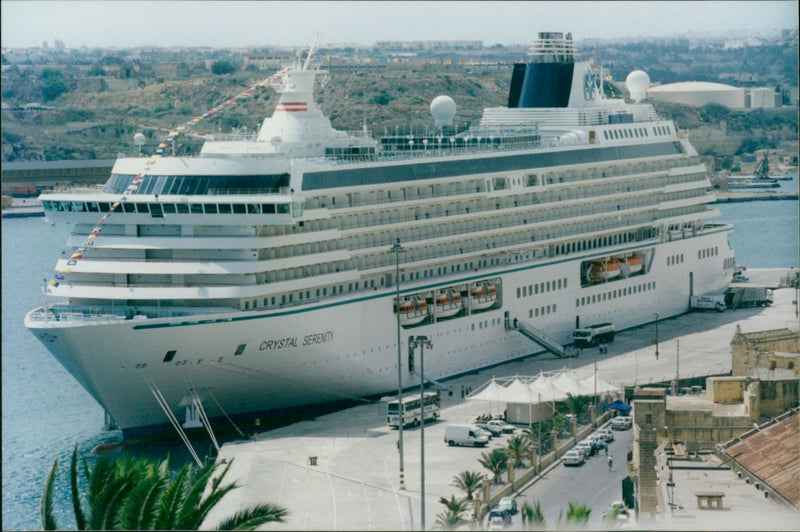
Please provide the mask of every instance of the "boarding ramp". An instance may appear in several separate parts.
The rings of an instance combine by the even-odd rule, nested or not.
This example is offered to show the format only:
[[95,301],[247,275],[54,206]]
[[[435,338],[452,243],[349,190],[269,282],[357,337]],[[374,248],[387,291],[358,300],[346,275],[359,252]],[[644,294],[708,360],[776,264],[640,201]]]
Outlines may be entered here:
[[539,329],[526,322],[514,318],[512,329],[516,330],[536,343],[544,348],[549,352],[560,358],[567,357],[574,357],[576,352],[572,346],[567,346],[566,348],[554,339]]

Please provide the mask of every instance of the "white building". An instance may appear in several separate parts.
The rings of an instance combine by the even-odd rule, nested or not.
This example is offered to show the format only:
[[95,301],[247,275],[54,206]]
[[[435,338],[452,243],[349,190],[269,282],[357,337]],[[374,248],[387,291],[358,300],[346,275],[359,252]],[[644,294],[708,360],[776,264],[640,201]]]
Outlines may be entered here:
[[671,102],[695,106],[701,106],[711,103],[720,104],[732,109],[745,109],[745,89],[724,84],[708,82],[682,82],[651,87],[647,91],[647,96],[651,99]]

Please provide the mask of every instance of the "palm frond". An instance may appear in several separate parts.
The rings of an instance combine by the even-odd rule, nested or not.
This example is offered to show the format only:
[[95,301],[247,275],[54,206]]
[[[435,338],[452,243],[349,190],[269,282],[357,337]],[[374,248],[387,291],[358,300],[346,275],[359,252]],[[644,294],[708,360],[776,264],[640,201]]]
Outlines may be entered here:
[[[79,447],[76,443],[71,457],[70,468],[70,486],[74,513],[76,520],[76,525],[78,530],[86,530],[86,519],[82,508],[78,486],[78,473],[77,462]],[[86,465],[84,459],[84,471],[86,471]]]
[[274,504],[266,503],[251,507],[235,514],[218,525],[217,530],[254,530],[259,526],[268,522],[284,522],[284,518],[288,515],[288,511],[284,508]]
[[41,514],[41,521],[43,530],[55,530],[58,528],[53,513],[53,505],[52,501],[54,481],[56,477],[58,462],[56,458],[47,476],[45,482],[42,495],[40,512]]
[[184,486],[188,479],[190,471],[190,467],[188,464],[183,466],[174,479],[168,485],[160,501],[158,515],[155,525],[155,529],[160,530],[170,530],[175,529],[182,503],[182,495],[184,491]]

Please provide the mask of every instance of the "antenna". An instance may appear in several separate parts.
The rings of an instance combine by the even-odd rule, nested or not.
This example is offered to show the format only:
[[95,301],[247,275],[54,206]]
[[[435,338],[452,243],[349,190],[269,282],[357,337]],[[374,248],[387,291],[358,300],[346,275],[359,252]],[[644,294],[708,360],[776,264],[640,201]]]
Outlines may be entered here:
[[308,54],[305,62],[303,66],[303,70],[306,70],[315,50],[316,45],[319,39],[319,34],[318,32],[315,36],[314,40]]

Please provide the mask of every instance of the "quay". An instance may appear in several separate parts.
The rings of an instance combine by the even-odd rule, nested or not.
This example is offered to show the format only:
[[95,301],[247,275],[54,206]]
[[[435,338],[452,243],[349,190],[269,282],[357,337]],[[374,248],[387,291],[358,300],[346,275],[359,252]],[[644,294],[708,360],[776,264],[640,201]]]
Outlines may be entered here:
[[[285,507],[289,513],[284,523],[267,523],[262,530],[419,530],[422,526],[420,515],[421,472],[419,428],[404,429],[405,490],[399,486],[398,432],[387,427],[385,403],[376,401],[259,434],[254,438],[223,445],[216,461],[234,461],[224,483],[236,482],[240,487],[227,494],[203,524],[204,530],[213,527],[223,518],[252,505],[269,502]],[[466,470],[486,472],[477,461],[482,452],[505,445],[505,439],[484,448],[448,447],[443,441],[446,424],[472,422],[480,413],[502,413],[504,405],[463,399],[459,392],[462,386],[476,388],[493,377],[527,375],[564,368],[592,372],[596,364],[598,378],[627,387],[674,380],[679,355],[681,380],[731,372],[730,343],[738,325],[744,333],[785,327],[798,330],[796,288],[775,289],[772,307],[709,312],[696,312],[658,321],[658,360],[654,355],[652,323],[618,333],[607,354],[600,354],[597,348],[585,350],[579,358],[557,359],[546,353],[447,380],[454,393],[442,392],[442,419],[425,424],[425,489],[426,529],[433,529],[437,514],[444,510],[438,499],[463,496],[451,483],[456,474]],[[778,287],[780,279],[788,275],[789,269],[747,269],[751,282]],[[519,494],[540,478],[541,474],[516,487]],[[502,494],[492,491],[492,503]]]

